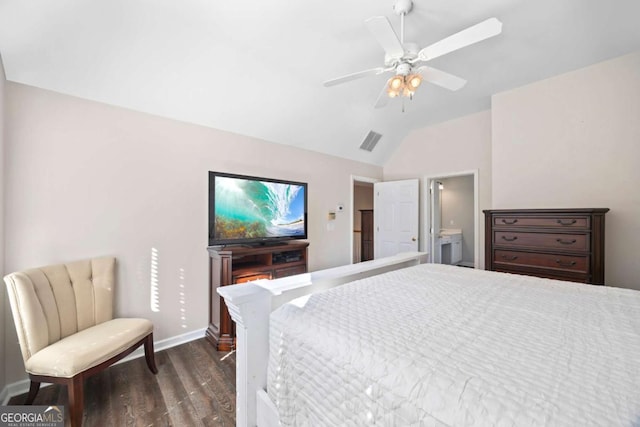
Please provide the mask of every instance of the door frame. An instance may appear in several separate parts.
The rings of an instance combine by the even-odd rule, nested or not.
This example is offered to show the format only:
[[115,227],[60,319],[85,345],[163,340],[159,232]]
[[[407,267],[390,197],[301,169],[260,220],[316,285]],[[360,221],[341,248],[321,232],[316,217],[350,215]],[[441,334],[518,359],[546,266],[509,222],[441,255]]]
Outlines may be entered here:
[[349,250],[350,264],[353,264],[353,256],[354,246],[353,242],[354,226],[355,204],[354,188],[356,182],[362,182],[369,183],[373,184],[378,182],[382,182],[382,179],[354,175],[350,175],[350,180],[351,184],[350,189],[350,205],[349,203],[351,213],[349,223]]
[[[479,172],[477,169],[463,171],[430,175],[423,176],[423,193],[424,221],[421,236],[424,243],[422,246],[423,251],[430,251],[431,242],[430,237],[430,231],[431,217],[429,189],[432,181],[440,179],[472,175],[474,182],[474,268],[480,268],[480,251],[479,218],[480,209],[479,208]],[[433,262],[432,258],[433,254],[430,253],[429,260]]]

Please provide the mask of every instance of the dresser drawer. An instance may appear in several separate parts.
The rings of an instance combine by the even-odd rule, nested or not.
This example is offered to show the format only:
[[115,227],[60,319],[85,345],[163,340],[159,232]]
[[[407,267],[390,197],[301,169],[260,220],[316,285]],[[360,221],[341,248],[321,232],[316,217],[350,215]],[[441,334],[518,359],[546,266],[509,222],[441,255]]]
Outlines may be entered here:
[[588,252],[590,248],[590,235],[585,233],[580,234],[546,233],[523,232],[517,231],[504,231],[494,231],[494,238],[493,242],[495,246],[503,247],[518,248],[524,247],[559,250]]
[[535,267],[560,271],[585,273],[589,273],[589,256],[558,255],[554,254],[529,252],[525,252],[502,250],[495,250],[494,255],[494,263],[497,267],[501,265],[508,266],[518,266]]
[[263,279],[271,280],[273,278],[271,272],[251,272],[233,276],[233,284],[239,284],[253,281]]
[[496,271],[514,274],[518,274],[550,279],[582,283],[590,283],[590,275],[582,273],[575,273],[559,272],[555,270],[546,270],[532,269],[532,271],[528,271],[520,269],[513,270],[506,267],[500,268],[496,268]]
[[306,273],[306,266],[304,265],[299,265],[297,266],[289,267],[276,269],[275,272],[275,277],[278,278],[286,277],[301,274]]
[[590,228],[590,216],[530,216],[508,215],[495,215],[493,218],[493,226],[502,228],[506,226],[517,227],[559,228],[584,229]]

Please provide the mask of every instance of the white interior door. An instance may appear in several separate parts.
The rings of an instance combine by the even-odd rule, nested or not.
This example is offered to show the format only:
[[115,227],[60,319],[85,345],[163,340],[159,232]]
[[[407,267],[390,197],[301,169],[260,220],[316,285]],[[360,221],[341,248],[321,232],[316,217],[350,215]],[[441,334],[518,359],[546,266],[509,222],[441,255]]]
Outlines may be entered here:
[[374,183],[374,255],[376,259],[393,255],[402,252],[418,251],[419,223],[419,179]]

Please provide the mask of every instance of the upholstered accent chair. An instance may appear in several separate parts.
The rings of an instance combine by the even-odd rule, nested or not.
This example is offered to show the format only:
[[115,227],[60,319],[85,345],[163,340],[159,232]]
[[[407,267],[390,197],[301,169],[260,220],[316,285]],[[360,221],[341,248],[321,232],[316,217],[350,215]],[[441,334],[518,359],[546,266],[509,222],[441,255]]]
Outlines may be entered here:
[[68,386],[69,412],[72,426],[81,426],[83,415],[83,385],[85,378],[105,369],[144,344],[147,367],[152,373],[157,374],[153,349],[153,325],[148,319],[132,318],[113,318],[113,296],[116,260],[112,257],[101,257],[69,263],[36,268],[10,274],[4,278],[25,366],[31,382],[26,404],[32,404],[38,392],[41,382],[64,384]]

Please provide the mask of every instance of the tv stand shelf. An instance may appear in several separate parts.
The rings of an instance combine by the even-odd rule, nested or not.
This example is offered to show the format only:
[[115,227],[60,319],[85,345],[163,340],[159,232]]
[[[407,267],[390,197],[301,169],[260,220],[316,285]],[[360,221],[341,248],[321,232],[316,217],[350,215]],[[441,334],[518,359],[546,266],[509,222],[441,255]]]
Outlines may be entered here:
[[216,291],[218,287],[258,280],[279,278],[307,272],[307,250],[309,243],[302,241],[293,241],[274,245],[266,245],[250,247],[244,246],[209,247],[210,268],[209,323],[205,337],[221,351],[230,351],[235,349],[235,325],[231,319],[223,299],[219,297]]

